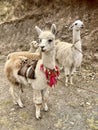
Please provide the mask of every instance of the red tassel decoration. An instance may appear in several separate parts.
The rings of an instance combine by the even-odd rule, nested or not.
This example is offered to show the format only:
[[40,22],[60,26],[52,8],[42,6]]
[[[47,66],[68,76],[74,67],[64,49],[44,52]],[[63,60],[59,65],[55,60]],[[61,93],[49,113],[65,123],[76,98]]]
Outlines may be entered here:
[[59,69],[56,65],[55,68],[56,69],[51,70],[53,69],[44,68],[44,67],[43,63],[40,67],[40,70],[45,73],[46,79],[47,79],[47,83],[51,88],[54,84],[54,87],[57,82],[57,79],[60,74]]

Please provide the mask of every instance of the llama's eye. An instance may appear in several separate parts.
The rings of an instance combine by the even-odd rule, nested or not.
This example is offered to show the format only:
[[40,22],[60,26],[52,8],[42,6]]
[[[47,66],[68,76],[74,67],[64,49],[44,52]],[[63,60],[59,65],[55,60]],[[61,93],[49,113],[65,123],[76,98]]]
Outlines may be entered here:
[[51,39],[49,39],[48,42],[50,43],[54,40]]
[[77,23],[74,24],[77,25]]

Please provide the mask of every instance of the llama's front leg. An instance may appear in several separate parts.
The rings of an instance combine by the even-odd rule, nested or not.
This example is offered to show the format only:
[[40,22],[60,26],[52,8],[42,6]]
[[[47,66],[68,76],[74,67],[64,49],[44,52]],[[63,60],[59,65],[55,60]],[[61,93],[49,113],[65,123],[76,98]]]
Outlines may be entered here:
[[43,107],[45,111],[48,111],[48,107],[47,103],[49,98],[49,90],[48,89],[44,89],[42,92],[43,102]]
[[76,70],[74,67],[73,67],[70,74],[69,81],[72,86],[73,84],[73,75]]
[[34,100],[36,110],[35,114],[37,119],[40,119],[41,118],[40,109],[41,111],[42,101],[42,95],[40,90],[34,90],[33,97],[33,102]]
[[72,86],[73,84],[73,75],[70,75],[69,81]]
[[66,75],[65,78],[65,86],[68,86],[69,76],[70,75]]
[[36,118],[38,119],[42,118],[41,117],[40,111],[42,104],[35,104],[36,110]]

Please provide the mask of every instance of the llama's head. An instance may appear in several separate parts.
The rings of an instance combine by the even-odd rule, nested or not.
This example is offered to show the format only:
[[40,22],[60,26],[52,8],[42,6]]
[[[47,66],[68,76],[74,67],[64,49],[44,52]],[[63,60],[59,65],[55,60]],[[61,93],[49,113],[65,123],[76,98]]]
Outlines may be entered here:
[[56,30],[56,26],[57,25],[53,24],[52,23],[51,30],[47,31],[44,30],[44,31],[40,29],[40,28],[36,26],[35,28],[39,36],[39,47],[40,47],[42,52],[47,52],[51,50],[55,47],[55,38]]
[[82,26],[84,26],[82,21],[78,20],[76,20],[69,28],[69,30],[73,30],[78,31],[82,28],[84,27]]
[[33,41],[29,43],[30,45],[30,47],[32,47],[36,49],[38,48],[38,44],[37,41]]

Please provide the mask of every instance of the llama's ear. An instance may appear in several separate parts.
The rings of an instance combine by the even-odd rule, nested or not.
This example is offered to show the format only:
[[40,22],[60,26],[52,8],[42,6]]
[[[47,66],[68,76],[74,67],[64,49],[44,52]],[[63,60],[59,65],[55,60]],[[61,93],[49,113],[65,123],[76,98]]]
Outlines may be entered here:
[[35,26],[36,32],[37,30],[38,35],[40,35],[42,31],[38,26]]
[[51,32],[55,35],[57,31],[56,30],[56,25],[54,24],[52,24],[51,28]]

